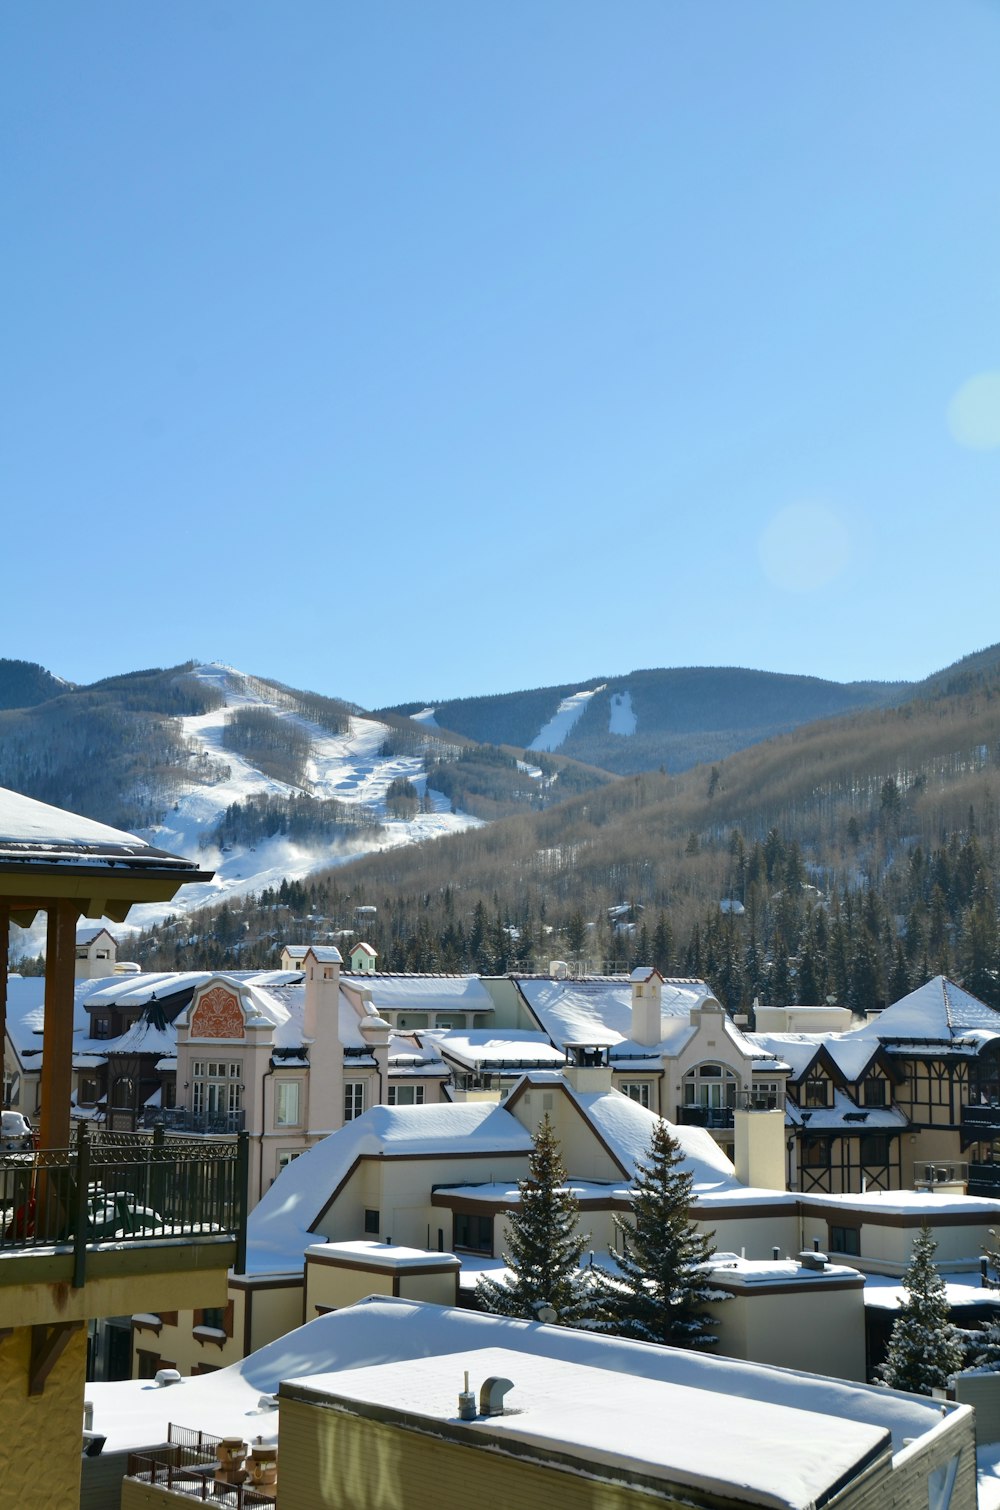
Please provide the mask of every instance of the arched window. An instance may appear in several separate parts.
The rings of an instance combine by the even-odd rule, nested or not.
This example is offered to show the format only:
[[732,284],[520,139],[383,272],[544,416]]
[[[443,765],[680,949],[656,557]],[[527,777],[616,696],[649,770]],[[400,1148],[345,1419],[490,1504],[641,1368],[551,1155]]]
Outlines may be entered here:
[[683,1078],[683,1098],[685,1106],[698,1106],[712,1110],[731,1109],[735,1108],[739,1084],[736,1074],[729,1067],[716,1063],[703,1063],[688,1071]]

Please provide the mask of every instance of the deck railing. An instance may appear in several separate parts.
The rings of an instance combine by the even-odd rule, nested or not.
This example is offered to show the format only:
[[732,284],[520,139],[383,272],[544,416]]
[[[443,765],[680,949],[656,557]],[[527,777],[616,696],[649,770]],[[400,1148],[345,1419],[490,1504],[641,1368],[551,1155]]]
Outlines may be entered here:
[[238,1240],[237,1268],[245,1267],[248,1153],[246,1134],[227,1144],[166,1137],[161,1128],[150,1135],[107,1131],[90,1132],[86,1123],[78,1123],[72,1147],[0,1154],[0,1261],[5,1255],[40,1249],[71,1249],[74,1256],[74,1286],[83,1284],[87,1253],[104,1244],[213,1240],[230,1235]]
[[[270,1494],[245,1483],[227,1482],[225,1477],[215,1477],[227,1455],[224,1450],[227,1440],[199,1430],[178,1427],[171,1423],[168,1429],[169,1446],[128,1454],[126,1477],[233,1510],[273,1510],[275,1499],[273,1487]],[[247,1444],[238,1443],[245,1450]]]

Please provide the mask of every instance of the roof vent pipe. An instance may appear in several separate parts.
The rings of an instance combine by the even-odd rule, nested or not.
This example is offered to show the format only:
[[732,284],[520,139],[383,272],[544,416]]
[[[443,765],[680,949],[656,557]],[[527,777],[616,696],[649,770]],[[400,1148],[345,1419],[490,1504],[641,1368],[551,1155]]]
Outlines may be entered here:
[[477,1414],[475,1393],[469,1389],[469,1372],[464,1371],[464,1387],[458,1397],[458,1412],[461,1420],[474,1420]]
[[513,1382],[502,1376],[490,1376],[484,1382],[481,1388],[479,1399],[479,1414],[487,1416],[500,1415],[504,1413],[503,1400],[507,1392],[514,1387]]

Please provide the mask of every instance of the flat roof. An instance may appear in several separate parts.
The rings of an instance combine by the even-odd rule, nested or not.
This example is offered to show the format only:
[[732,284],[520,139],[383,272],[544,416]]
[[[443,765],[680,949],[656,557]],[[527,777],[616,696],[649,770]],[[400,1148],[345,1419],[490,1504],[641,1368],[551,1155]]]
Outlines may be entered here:
[[[765,1382],[761,1397],[708,1395],[681,1382],[609,1373],[598,1366],[497,1346],[384,1363],[282,1382],[280,1397],[327,1399],[401,1425],[434,1423],[453,1439],[481,1439],[483,1445],[577,1468],[580,1472],[618,1479],[624,1473],[639,1488],[650,1481],[779,1510],[808,1510],[891,1449],[891,1431],[876,1421],[854,1421],[769,1398]],[[504,1399],[504,1414],[462,1422],[457,1413],[466,1370],[475,1395],[487,1378],[509,1379],[514,1385]],[[727,1370],[718,1369],[721,1391]]]

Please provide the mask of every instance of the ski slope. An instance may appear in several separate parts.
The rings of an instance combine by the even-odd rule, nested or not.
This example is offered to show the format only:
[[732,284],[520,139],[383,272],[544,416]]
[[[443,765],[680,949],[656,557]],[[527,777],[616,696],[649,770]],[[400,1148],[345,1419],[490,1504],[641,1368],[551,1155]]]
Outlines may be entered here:
[[[212,882],[184,887],[174,903],[135,907],[128,922],[145,928],[167,916],[280,885],[282,879],[303,880],[312,872],[378,850],[415,843],[479,825],[481,821],[466,813],[451,812],[446,797],[430,790],[430,811],[405,820],[388,816],[385,796],[392,780],[406,777],[422,798],[426,790],[426,773],[422,755],[381,756],[379,752],[390,730],[377,720],[352,715],[348,734],[332,734],[247,686],[247,680],[234,668],[215,663],[196,666],[192,675],[221,693],[225,704],[207,713],[180,719],[185,737],[212,761],[218,777],[208,785],[191,783],[159,825],[142,831],[140,835],[159,847],[197,861],[204,868],[216,871]],[[229,806],[256,797],[288,798],[303,794],[365,810],[383,826],[331,844],[311,848],[280,834],[254,846],[219,849],[210,838]],[[302,787],[293,786],[269,777],[222,743],[225,725],[239,707],[261,707],[298,725],[310,738],[311,750]]]

